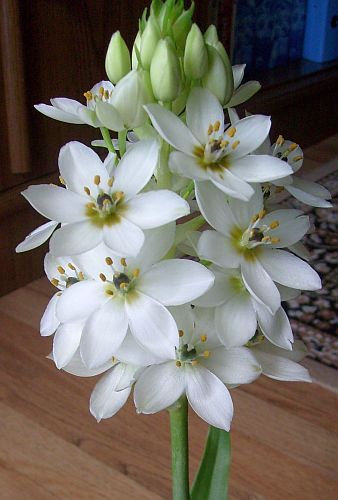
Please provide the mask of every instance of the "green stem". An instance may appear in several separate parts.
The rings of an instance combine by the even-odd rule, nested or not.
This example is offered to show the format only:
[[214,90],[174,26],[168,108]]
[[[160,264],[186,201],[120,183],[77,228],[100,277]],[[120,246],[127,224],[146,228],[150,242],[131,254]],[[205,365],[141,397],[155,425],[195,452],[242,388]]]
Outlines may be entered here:
[[157,184],[160,189],[166,189],[170,188],[171,184],[171,179],[172,175],[170,171],[168,166],[168,162],[170,151],[170,145],[163,141],[160,153],[159,165],[157,171]]
[[188,404],[185,396],[179,400],[179,406],[174,408],[169,411],[170,415],[171,442],[172,460],[172,496],[173,500],[189,500],[189,464],[188,441]]
[[118,140],[120,155],[120,157],[122,157],[126,151],[126,144],[127,130],[123,130],[119,132],[118,133]]
[[105,142],[107,148],[109,152],[111,152],[115,153],[115,149],[113,144],[112,141],[109,131],[106,127],[100,127],[100,130],[103,138]]

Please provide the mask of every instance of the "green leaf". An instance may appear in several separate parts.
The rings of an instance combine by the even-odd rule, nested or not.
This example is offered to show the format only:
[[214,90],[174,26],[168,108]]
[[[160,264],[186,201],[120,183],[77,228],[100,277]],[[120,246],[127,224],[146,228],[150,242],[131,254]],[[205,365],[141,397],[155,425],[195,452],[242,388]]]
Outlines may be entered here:
[[203,457],[192,487],[190,500],[227,500],[228,496],[228,486],[229,470],[231,458],[230,433],[214,427],[210,426]]

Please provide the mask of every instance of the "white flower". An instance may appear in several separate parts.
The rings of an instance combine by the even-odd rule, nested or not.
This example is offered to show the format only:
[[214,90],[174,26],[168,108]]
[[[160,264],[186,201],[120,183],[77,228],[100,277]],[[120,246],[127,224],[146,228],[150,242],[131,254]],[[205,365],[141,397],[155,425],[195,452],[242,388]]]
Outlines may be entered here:
[[311,378],[307,369],[298,363],[308,354],[306,348],[303,342],[299,340],[295,341],[292,351],[285,350],[271,344],[266,340],[264,340],[258,333],[256,338],[252,340],[249,350],[255,357],[261,368],[263,374],[270,378],[281,381],[294,381],[311,382]]
[[64,291],[57,304],[57,316],[62,323],[71,323],[86,320],[80,342],[81,355],[88,368],[99,366],[113,355],[124,340],[129,325],[132,334],[138,342],[162,359],[172,354],[178,341],[177,327],[173,318],[165,306],[184,304],[203,294],[212,286],[214,279],[213,274],[201,265],[193,261],[174,259],[158,262],[167,252],[173,243],[175,227],[172,225],[149,231],[140,254],[136,258],[118,259],[103,245],[92,251],[81,255],[74,259],[78,266],[91,278],[76,284]]
[[137,411],[148,414],[155,413],[173,405],[185,393],[189,402],[196,413],[210,425],[229,431],[233,413],[233,407],[231,397],[225,384],[234,385],[249,383],[256,379],[261,373],[259,366],[249,349],[240,347],[228,350],[221,346],[214,331],[213,322],[213,315],[211,310],[195,308],[193,312],[189,305],[171,309],[180,330],[180,341],[172,355],[166,362],[146,368],[137,381],[134,390],[134,398]]
[[67,188],[50,185],[41,185],[31,186],[22,193],[36,210],[53,221],[61,222],[63,226],[55,231],[50,241],[51,252],[56,256],[80,254],[96,247],[103,241],[113,251],[121,255],[137,255],[143,245],[144,237],[143,229],[158,227],[189,213],[189,204],[176,194],[166,190],[160,190],[143,193],[139,193],[149,181],[156,167],[159,147],[155,140],[137,142],[123,157],[117,166],[114,165],[114,156],[105,166],[97,154],[89,148],[78,142],[69,143],[61,149],[59,157],[60,174]]
[[266,155],[257,156],[250,154],[264,141],[270,130],[270,118],[262,115],[252,116],[245,118],[224,131],[224,117],[223,110],[217,98],[207,90],[195,87],[191,92],[188,99],[186,109],[187,126],[175,115],[157,104],[152,104],[145,106],[155,128],[163,138],[177,150],[170,154],[169,165],[172,171],[186,177],[199,181],[210,180],[216,187],[232,197],[249,200],[253,193],[253,189],[248,183],[269,181],[287,176],[292,171],[289,165],[276,158]]
[[[213,286],[206,294],[195,300],[194,304],[204,307],[215,307],[215,328],[219,338],[223,345],[228,348],[242,346],[246,344],[255,334],[258,324],[263,334],[274,344],[285,349],[292,350],[293,335],[287,315],[281,306],[274,315],[263,305],[254,298],[247,289],[238,269],[223,269],[217,266],[210,267],[215,277],[215,281]],[[299,290],[287,289],[287,300],[298,295]],[[279,286],[279,290],[282,294],[282,300],[286,300],[283,298],[285,287]]]
[[287,287],[305,290],[316,290],[322,287],[319,276],[309,265],[299,258],[281,248],[293,245],[300,240],[309,228],[309,219],[298,210],[276,210],[266,215],[263,205],[263,195],[260,187],[256,189],[255,194],[248,203],[231,198],[227,202],[223,194],[209,182],[197,183],[196,190],[196,197],[202,213],[208,222],[217,231],[206,231],[202,233],[198,243],[198,252],[200,257],[211,261],[221,267],[226,269],[239,267],[242,279],[247,289],[256,301],[268,307],[271,313],[275,314],[280,306],[281,298],[275,282]]

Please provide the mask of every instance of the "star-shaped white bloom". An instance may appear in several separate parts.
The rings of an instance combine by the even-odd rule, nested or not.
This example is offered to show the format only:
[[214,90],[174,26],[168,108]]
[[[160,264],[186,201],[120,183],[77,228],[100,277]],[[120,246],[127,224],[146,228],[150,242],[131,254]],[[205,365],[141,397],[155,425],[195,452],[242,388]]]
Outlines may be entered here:
[[276,313],[281,303],[280,293],[274,282],[292,288],[303,290],[316,290],[321,288],[321,282],[319,276],[309,265],[299,258],[281,248],[292,246],[302,238],[309,228],[309,218],[305,216],[298,210],[277,210],[267,214],[264,209],[262,190],[258,188],[249,203],[231,198],[227,201],[224,195],[209,182],[196,183],[196,197],[203,216],[216,231],[206,231],[202,233],[198,243],[198,253],[201,258],[206,259],[225,269],[240,268],[241,277],[247,289],[256,301],[266,306],[272,314]]
[[[195,305],[215,308],[215,328],[221,343],[228,348],[242,346],[246,344],[255,334],[258,324],[265,337],[274,344],[282,348],[292,350],[293,336],[290,323],[285,312],[281,306],[274,315],[263,305],[251,295],[244,282],[238,269],[223,269],[214,265],[210,267],[215,277],[214,285],[207,293],[194,301]],[[299,295],[299,290],[288,289],[279,285],[278,287],[282,300],[289,300]]]
[[56,315],[63,324],[85,321],[80,342],[81,357],[89,368],[98,366],[114,355],[126,336],[128,327],[138,342],[162,359],[172,355],[178,340],[177,326],[166,306],[179,305],[189,302],[206,292],[213,285],[214,275],[203,266],[193,261],[177,259],[159,261],[168,251],[174,240],[175,224],[148,231],[143,249],[136,258],[118,258],[103,245],[90,252],[77,256],[74,260],[81,269],[92,278],[77,283],[62,293],[57,303]]
[[61,149],[59,157],[60,174],[66,188],[50,185],[41,185],[31,186],[22,193],[36,210],[53,221],[64,224],[53,233],[50,242],[51,252],[57,256],[80,254],[96,247],[103,241],[112,251],[125,256],[136,256],[144,242],[143,230],[161,226],[188,214],[190,209],[188,203],[176,194],[167,190],[151,191],[140,193],[152,176],[157,165],[159,146],[155,140],[137,142],[123,157],[116,167],[114,163],[114,156],[108,164],[103,164],[98,155],[89,148],[78,142],[69,143]]
[[152,121],[154,127],[163,138],[177,150],[170,154],[169,165],[172,171],[186,177],[199,181],[209,180],[218,188],[230,196],[248,201],[254,192],[249,183],[263,182],[281,178],[289,175],[292,171],[289,165],[276,158],[266,155],[250,155],[265,139],[269,132],[271,124],[269,117],[260,115],[247,117],[237,123],[236,127],[230,126],[224,130],[224,116],[222,107],[217,98],[206,89],[194,87],[191,92],[188,99],[186,109],[186,125],[175,115],[157,104],[150,104],[145,107]]
[[135,385],[134,392],[135,405],[138,412],[149,414],[157,412],[171,406],[185,393],[190,404],[196,413],[210,425],[229,431],[233,413],[233,406],[230,394],[225,384],[234,385],[249,383],[256,379],[261,373],[259,365],[248,349],[240,347],[228,350],[220,344],[214,330],[212,310],[195,308],[193,311],[189,305],[171,309],[180,330],[179,344],[175,346],[175,350],[166,362],[148,367],[141,374]]

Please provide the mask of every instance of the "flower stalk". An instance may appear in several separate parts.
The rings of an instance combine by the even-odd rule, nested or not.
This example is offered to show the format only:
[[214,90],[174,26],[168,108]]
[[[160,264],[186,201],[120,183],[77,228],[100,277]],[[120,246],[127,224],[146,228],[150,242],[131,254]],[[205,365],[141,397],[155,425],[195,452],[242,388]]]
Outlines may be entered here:
[[186,397],[182,397],[174,408],[169,411],[170,417],[171,441],[172,465],[172,496],[173,500],[189,500],[189,464],[188,441],[188,406]]
[[105,142],[107,148],[109,152],[111,152],[115,153],[115,149],[110,135],[109,131],[106,127],[102,127],[100,128],[101,134]]

